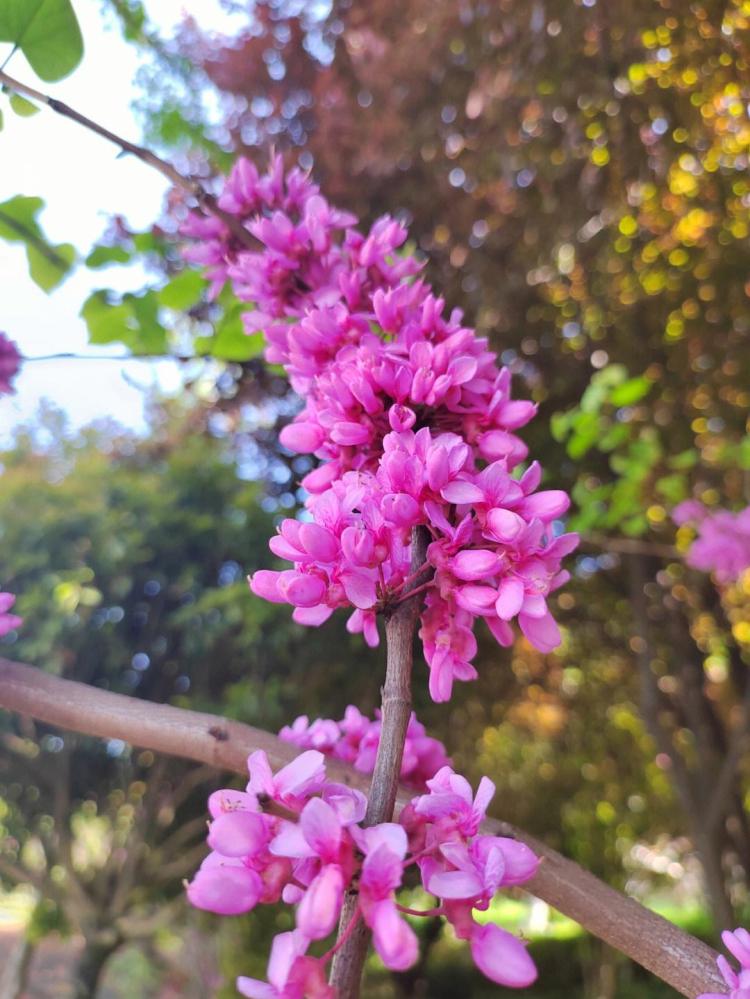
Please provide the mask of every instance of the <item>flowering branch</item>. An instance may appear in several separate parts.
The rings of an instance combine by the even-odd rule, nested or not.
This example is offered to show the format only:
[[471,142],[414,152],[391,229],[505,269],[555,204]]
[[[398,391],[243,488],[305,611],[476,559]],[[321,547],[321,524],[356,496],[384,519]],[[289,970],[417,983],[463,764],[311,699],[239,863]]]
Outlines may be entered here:
[[[364,825],[369,826],[391,821],[398,792],[404,746],[411,710],[411,678],[413,659],[413,647],[419,602],[414,595],[397,606],[386,622],[387,657],[385,682],[382,691],[382,726]],[[357,920],[359,911],[357,893],[351,891],[346,897],[339,924],[339,935],[347,941],[335,954],[331,972],[331,984],[337,987],[339,995],[354,999],[358,996],[370,933],[362,920],[352,927],[352,921]],[[424,567],[429,536],[425,528],[415,528],[412,533],[411,575],[418,577]]]
[[235,216],[221,209],[215,199],[198,180],[181,174],[173,165],[146,148],[121,137],[59,100],[43,93],[28,85],[16,80],[0,69],[0,86],[45,105],[51,110],[75,122],[116,145],[125,153],[132,155],[159,172],[175,186],[190,194],[202,209],[221,220],[241,244],[248,247],[255,247],[256,241]]
[[[264,749],[273,767],[286,765],[297,755],[298,749],[267,732],[217,716],[146,702],[47,674],[36,668],[0,658],[0,707],[67,729],[104,738],[119,738],[128,743],[246,775],[248,754],[253,750]],[[510,836],[528,845],[543,861],[528,886],[535,895],[691,999],[702,993],[726,988],[715,967],[715,951],[611,887],[560,854],[507,823],[492,819],[486,821],[482,831],[495,835]],[[332,778],[364,790],[367,778],[332,758],[326,762]],[[411,795],[406,792],[398,795],[397,810]]]

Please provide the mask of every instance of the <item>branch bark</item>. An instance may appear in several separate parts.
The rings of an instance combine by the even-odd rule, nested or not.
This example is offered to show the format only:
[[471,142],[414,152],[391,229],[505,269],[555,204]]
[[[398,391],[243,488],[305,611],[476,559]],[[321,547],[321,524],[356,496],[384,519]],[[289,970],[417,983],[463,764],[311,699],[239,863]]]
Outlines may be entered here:
[[20,95],[41,103],[56,113],[73,121],[119,147],[122,152],[132,155],[161,174],[175,186],[191,195],[200,207],[223,222],[242,245],[257,249],[257,242],[236,216],[224,211],[218,204],[214,196],[196,179],[184,175],[172,164],[158,156],[150,150],[120,136],[61,101],[17,80],[0,69],[0,85]]
[[[386,674],[381,697],[382,724],[375,766],[369,790],[367,810],[364,823],[367,827],[392,820],[397,795],[406,733],[411,711],[411,681],[414,635],[420,599],[413,596],[398,605],[385,623],[387,649]],[[358,999],[370,933],[361,920],[333,959],[330,981],[336,988],[341,999]],[[413,530],[412,542],[411,575],[418,574],[425,562],[428,537],[426,529],[418,527]],[[344,937],[352,919],[357,918],[358,894],[355,887],[347,893],[339,922],[339,938]]]
[[[248,754],[263,748],[275,770],[297,756],[297,748],[262,730],[211,715],[138,700],[46,674],[37,668],[0,659],[0,707],[62,728],[105,738],[119,738],[133,745],[203,763],[246,776]],[[544,860],[527,889],[690,999],[703,992],[722,992],[726,988],[715,966],[716,953],[709,947],[616,890],[519,829],[490,818],[482,829],[488,834],[512,836],[530,846]],[[331,760],[327,768],[332,779],[366,790],[368,780],[348,766]],[[412,797],[408,791],[400,791],[396,804],[397,811]]]

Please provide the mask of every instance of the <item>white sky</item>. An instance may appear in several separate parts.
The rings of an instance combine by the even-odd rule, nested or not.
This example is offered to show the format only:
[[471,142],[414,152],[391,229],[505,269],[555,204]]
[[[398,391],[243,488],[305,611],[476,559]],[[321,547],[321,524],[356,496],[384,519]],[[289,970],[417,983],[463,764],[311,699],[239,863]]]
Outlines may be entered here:
[[[0,94],[5,126],[0,133],[0,202],[18,194],[39,196],[47,203],[40,222],[52,242],[73,242],[84,255],[103,233],[110,215],[122,213],[135,228],[144,228],[158,217],[168,183],[156,172],[131,157],[118,157],[116,147],[44,108],[32,118],[15,117]],[[0,442],[14,424],[34,416],[44,398],[64,409],[75,427],[107,415],[133,428],[143,428],[143,392],[125,380],[176,391],[180,383],[178,365],[170,361],[61,360],[26,363],[16,383],[17,395],[0,398]],[[23,245],[0,242],[0,329],[17,342],[27,357],[63,352],[124,355],[124,347],[88,348],[85,325],[77,313],[92,289],[99,287],[138,288],[139,274],[119,267],[92,272],[82,267],[48,297],[29,278]],[[107,31],[98,0],[78,0],[75,4],[86,47],[85,59],[70,77],[54,85],[40,85],[20,52],[13,55],[6,72],[48,92],[121,135],[139,140],[139,130],[130,108],[139,55],[114,29]],[[160,26],[174,25],[184,11],[200,17],[201,23],[220,26],[214,0],[151,0],[149,13],[157,13]],[[0,60],[4,59],[10,46],[0,45]]]

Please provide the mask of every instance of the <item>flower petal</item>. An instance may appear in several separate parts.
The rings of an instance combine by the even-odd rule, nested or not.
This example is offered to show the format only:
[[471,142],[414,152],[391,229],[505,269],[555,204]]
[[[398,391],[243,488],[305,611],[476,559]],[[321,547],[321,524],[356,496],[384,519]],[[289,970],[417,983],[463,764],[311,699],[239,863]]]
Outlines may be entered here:
[[537,970],[524,945],[519,939],[494,924],[487,924],[473,929],[470,945],[472,956],[480,971],[491,980],[501,985],[513,988],[523,988],[532,984],[537,978]]

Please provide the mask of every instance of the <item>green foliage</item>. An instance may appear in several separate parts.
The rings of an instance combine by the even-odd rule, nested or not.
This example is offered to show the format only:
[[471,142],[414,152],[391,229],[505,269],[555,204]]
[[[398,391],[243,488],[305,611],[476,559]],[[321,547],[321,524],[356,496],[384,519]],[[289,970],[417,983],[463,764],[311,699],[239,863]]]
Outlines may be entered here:
[[71,73],[79,64],[83,55],[83,41],[75,13],[69,0],[4,0],[0,6],[0,41],[12,43],[14,47],[22,51],[35,73],[45,82],[56,82]]
[[168,336],[166,328],[160,321],[158,296],[154,290],[147,290],[139,294],[126,294],[115,300],[108,291],[99,290],[92,293],[82,306],[81,315],[89,329],[89,339],[92,344],[108,344],[121,341],[134,355],[165,354],[168,346]]
[[91,269],[100,269],[114,263],[119,264],[129,263],[132,258],[132,254],[122,246],[118,245],[111,246],[107,245],[97,245],[91,251],[85,259],[85,265]]
[[265,343],[262,332],[257,332],[249,335],[245,333],[241,317],[246,308],[238,303],[231,306],[223,313],[215,324],[211,336],[197,337],[195,341],[195,349],[200,354],[207,354],[223,360],[241,362],[257,357],[262,353]]
[[[163,284],[135,293],[120,294],[103,289],[93,292],[82,306],[81,314],[88,327],[90,343],[96,344],[121,343],[136,355],[161,355],[169,352],[210,357],[229,362],[246,362],[260,356],[264,346],[263,333],[245,334],[241,315],[248,307],[235,301],[226,290],[214,302],[207,301],[208,283],[199,272],[188,268],[174,272],[170,266],[170,274]],[[95,246],[86,259],[86,265],[93,269],[130,262],[139,253],[153,253],[160,257],[164,250],[149,232],[134,234],[130,247],[122,244]]]
[[16,114],[22,117],[29,117],[38,113],[40,109],[37,105],[33,103],[19,94],[15,93],[11,93],[9,99],[10,106]]
[[49,292],[58,286],[71,271],[76,260],[76,250],[70,243],[52,244],[47,240],[38,222],[37,216],[45,204],[40,198],[18,195],[0,204],[0,237],[11,242],[20,242],[25,246],[31,279],[45,292]]
[[180,272],[159,289],[158,296],[160,304],[175,311],[186,311],[198,304],[204,296],[207,286],[207,282],[198,271],[187,269]]
[[[570,522],[573,528],[585,532],[596,530],[615,530],[631,535],[642,535],[650,526],[643,510],[650,490],[654,489],[671,505],[681,500],[687,492],[686,474],[676,471],[654,479],[667,450],[654,427],[637,419],[636,405],[646,399],[653,387],[653,381],[646,376],[630,377],[624,365],[612,364],[594,374],[578,405],[552,416],[550,427],[554,440],[565,444],[567,453],[582,469],[572,487],[575,510]],[[602,476],[595,461],[591,463],[596,471],[587,469],[584,460],[592,451],[606,457],[609,475]]]

